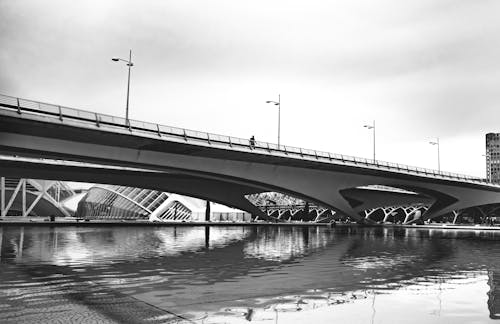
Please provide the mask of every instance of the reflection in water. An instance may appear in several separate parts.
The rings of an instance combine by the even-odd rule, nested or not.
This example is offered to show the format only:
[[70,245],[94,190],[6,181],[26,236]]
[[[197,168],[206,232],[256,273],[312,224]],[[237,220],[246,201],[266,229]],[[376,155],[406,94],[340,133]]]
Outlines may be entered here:
[[287,227],[283,228],[259,228],[254,239],[245,244],[244,253],[248,257],[260,258],[271,261],[279,261],[288,260],[303,256],[311,252],[327,246],[330,236],[316,228],[312,230],[306,227],[300,228]]
[[480,232],[450,232],[431,230],[374,228],[258,227],[100,227],[92,228],[7,226],[0,229],[0,322],[25,323],[53,322],[57,320],[89,318],[97,322],[141,322],[154,323],[177,322],[215,323],[260,322],[264,323],[341,322],[377,323],[398,322],[482,322],[500,318],[500,233]]
[[488,307],[491,320],[492,319],[500,319],[500,271],[498,270],[496,271],[489,271],[488,276],[488,284],[490,287],[488,294]]

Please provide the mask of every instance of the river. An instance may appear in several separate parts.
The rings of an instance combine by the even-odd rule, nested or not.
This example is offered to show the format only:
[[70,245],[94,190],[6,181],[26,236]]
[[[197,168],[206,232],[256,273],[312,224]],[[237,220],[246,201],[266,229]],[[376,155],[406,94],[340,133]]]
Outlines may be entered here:
[[2,226],[0,230],[0,323],[289,323],[488,323],[500,318],[500,232],[344,227],[339,228],[287,226],[283,227],[250,226],[234,227],[152,227],[130,226],[70,227]]

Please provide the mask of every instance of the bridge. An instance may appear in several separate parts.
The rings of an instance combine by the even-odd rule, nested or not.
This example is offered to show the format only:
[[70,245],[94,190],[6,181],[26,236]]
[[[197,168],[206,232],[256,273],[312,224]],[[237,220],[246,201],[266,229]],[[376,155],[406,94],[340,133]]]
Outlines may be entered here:
[[[216,202],[246,211],[256,216],[266,217],[266,213],[245,198],[250,195],[265,192],[279,192],[343,214],[362,222],[367,220],[366,211],[385,206],[429,205],[422,218],[429,219],[455,211],[477,206],[489,205],[500,202],[500,187],[481,178],[405,165],[257,141],[252,143],[245,139],[190,130],[133,120],[82,110],[8,96],[0,95],[0,153],[9,156],[20,156],[40,159],[35,162],[0,159],[0,169],[10,176],[29,178],[82,181],[132,186],[167,191]],[[79,162],[60,165],[46,162],[42,159]],[[401,190],[374,190],[378,185]],[[415,220],[411,217],[405,221],[409,223]]]

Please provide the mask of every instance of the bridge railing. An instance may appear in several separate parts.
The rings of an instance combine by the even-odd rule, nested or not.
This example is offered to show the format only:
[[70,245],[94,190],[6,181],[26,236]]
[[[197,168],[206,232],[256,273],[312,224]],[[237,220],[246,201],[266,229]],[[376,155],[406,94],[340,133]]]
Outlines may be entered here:
[[491,184],[487,180],[472,176],[418,167],[383,161],[301,148],[258,141],[251,143],[249,139],[245,139],[169,126],[129,119],[128,123],[125,118],[78,109],[29,100],[0,94],[0,107],[15,110],[20,114],[29,113],[57,118],[62,122],[68,120],[85,123],[108,129],[137,133],[151,137],[155,137],[167,140],[235,150],[284,157],[288,157],[353,166],[361,166],[375,169],[393,171],[404,173],[479,183]]

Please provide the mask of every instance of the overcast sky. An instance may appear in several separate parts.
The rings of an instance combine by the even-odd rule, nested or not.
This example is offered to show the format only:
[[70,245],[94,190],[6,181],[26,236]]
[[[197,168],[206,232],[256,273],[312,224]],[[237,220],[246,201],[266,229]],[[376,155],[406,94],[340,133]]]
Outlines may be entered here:
[[441,165],[443,170],[484,176],[485,132],[499,132],[500,84],[500,0],[378,0],[301,1],[289,0],[218,1],[196,0],[132,1],[0,0],[0,93],[121,116],[125,109],[127,70],[124,63],[110,61],[115,55],[126,59],[130,48],[133,54],[130,101],[130,118],[187,128],[248,138],[253,135],[259,140],[277,142],[277,107],[264,103],[282,96],[282,144],[365,157],[372,157],[372,133],[362,126],[375,120],[377,127],[377,159],[437,169],[437,149],[427,142],[438,136],[441,142]]

